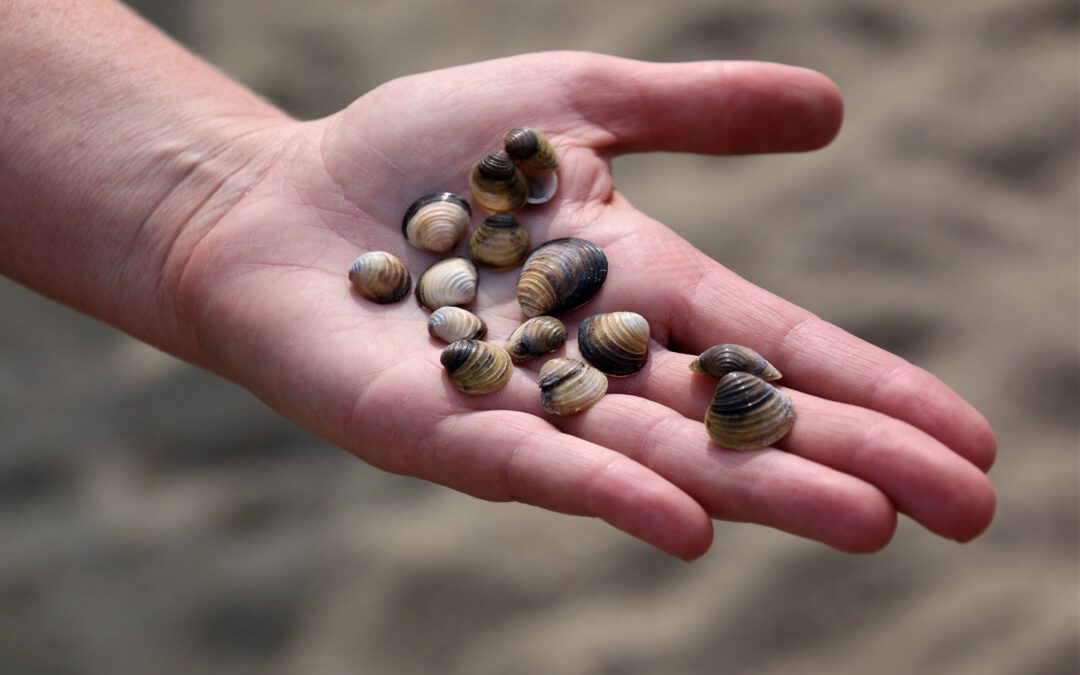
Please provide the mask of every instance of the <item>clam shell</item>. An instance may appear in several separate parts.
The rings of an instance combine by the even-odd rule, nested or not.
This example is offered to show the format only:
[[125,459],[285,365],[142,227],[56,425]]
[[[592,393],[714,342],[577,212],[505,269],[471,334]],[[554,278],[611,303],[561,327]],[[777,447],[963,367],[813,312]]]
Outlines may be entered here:
[[403,261],[395,255],[382,251],[372,251],[360,255],[349,268],[348,276],[351,282],[364,297],[378,303],[391,303],[398,302],[408,294],[412,281],[407,267]]
[[522,170],[527,182],[528,190],[526,201],[529,204],[542,204],[550,201],[556,192],[558,187],[558,176],[556,172],[552,171],[538,171],[527,168]]
[[440,356],[440,360],[454,386],[465,393],[474,394],[487,394],[502,388],[512,376],[513,364],[509,356],[501,346],[470,339],[456,341],[444,348]]
[[514,159],[532,168],[548,171],[554,171],[559,165],[556,153],[552,145],[543,134],[532,129],[523,127],[510,130],[504,135],[504,147],[507,154]]
[[711,347],[703,352],[690,366],[691,370],[716,377],[720,377],[730,372],[746,372],[758,376],[767,381],[773,381],[781,378],[781,373],[758,353],[750,348],[735,344],[722,344]]
[[468,245],[470,258],[479,266],[496,271],[507,270],[519,266],[529,250],[529,235],[510,213],[498,213],[485,219],[471,236]]
[[515,329],[505,343],[505,347],[514,362],[523,362],[543,355],[556,350],[564,345],[567,331],[565,326],[559,319],[548,316],[539,316],[528,320]]
[[473,197],[485,208],[494,212],[512,211],[524,205],[528,196],[528,186],[524,175],[505,151],[500,150],[485,156],[477,162],[470,174],[469,184]]
[[452,306],[445,306],[435,310],[428,319],[428,332],[433,337],[449,343],[464,339],[481,339],[487,334],[487,326],[481,318],[467,310]]
[[645,317],[633,312],[620,311],[589,316],[580,324],[578,332],[578,346],[583,357],[594,366],[608,375],[623,376],[634,374],[643,368],[648,358],[648,343],[650,335],[650,327]]
[[793,425],[796,417],[795,409],[789,397],[778,389],[759,377],[745,372],[731,372],[722,376],[718,384],[711,404],[704,421],[710,437],[717,445],[736,450],[749,450],[762,448],[773,444],[789,432]]
[[565,238],[547,242],[534,250],[525,261],[517,283],[517,299],[525,315],[530,317],[563,312],[583,305],[599,292],[606,279],[608,268],[607,258],[599,247],[591,242],[575,238]]
[[431,310],[446,306],[457,306],[471,303],[476,297],[478,278],[478,273],[474,264],[466,258],[455,257],[437,261],[424,271],[417,281],[415,294],[418,302],[423,306]]
[[413,203],[406,212],[402,222],[402,231],[409,243],[419,249],[445,253],[453,249],[471,224],[471,208],[467,202],[453,193],[443,192],[422,197]]
[[554,196],[558,186],[558,178],[556,172],[559,164],[555,149],[544,135],[530,128],[516,128],[509,131],[504,137],[504,147],[507,154],[513,159],[520,162],[528,187],[527,203],[534,204],[546,203]]
[[606,376],[598,370],[578,360],[566,358],[556,358],[545,362],[540,371],[541,405],[545,411],[558,415],[571,415],[591,407],[606,394],[608,385]]

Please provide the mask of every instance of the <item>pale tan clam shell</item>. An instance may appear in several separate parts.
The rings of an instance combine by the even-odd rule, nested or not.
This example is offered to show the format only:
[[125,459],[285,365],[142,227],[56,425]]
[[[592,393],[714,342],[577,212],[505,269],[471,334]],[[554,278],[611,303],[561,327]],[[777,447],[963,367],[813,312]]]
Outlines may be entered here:
[[606,279],[608,268],[607,258],[600,247],[586,240],[574,238],[566,238],[550,241],[536,248],[528,257],[523,265],[517,284],[517,298],[524,314],[530,317],[555,314],[576,308],[587,302],[600,291]]
[[505,347],[514,362],[519,363],[538,357],[561,348],[565,342],[567,332],[564,324],[558,318],[547,316],[539,316],[528,320],[515,329],[506,341]]
[[474,264],[466,258],[456,257],[437,261],[421,274],[416,284],[416,298],[421,305],[432,310],[445,306],[458,306],[471,303],[476,298],[478,279],[478,273]]
[[497,213],[485,219],[470,237],[468,245],[470,257],[478,266],[495,271],[503,271],[519,266],[527,254],[530,245],[528,233],[510,213]]
[[482,319],[470,311],[454,306],[445,306],[437,309],[430,315],[427,325],[429,334],[433,337],[449,343],[464,339],[481,339],[487,334],[487,326]]
[[375,302],[384,304],[398,302],[407,295],[411,287],[411,276],[405,263],[395,255],[384,251],[370,251],[359,256],[351,265],[348,274],[350,281],[364,297]]
[[414,202],[406,212],[402,224],[403,233],[410,244],[419,249],[442,253],[451,251],[468,229],[471,221],[471,208],[467,202],[452,193],[444,192],[422,197]]
[[771,364],[755,351],[745,346],[734,344],[721,344],[709,348],[690,364],[690,369],[696,372],[704,373],[716,377],[720,377],[730,372],[746,372],[758,376],[767,381],[774,381],[781,378],[781,373]]
[[721,377],[704,420],[709,435],[716,444],[726,448],[738,450],[752,450],[770,446],[788,433],[794,424],[796,417],[794,405],[788,396],[772,385],[759,377],[745,372],[729,372]]
[[500,212],[516,210],[525,204],[529,189],[524,175],[505,152],[501,150],[485,156],[474,165],[469,177],[469,185],[473,198],[486,209],[495,212]]
[[571,415],[589,408],[601,399],[607,392],[608,383],[605,375],[591,366],[575,359],[563,358],[554,358],[544,363],[540,371],[541,405],[545,411],[558,415]]
[[640,371],[647,361],[650,327],[647,320],[639,314],[626,311],[619,311],[590,316],[580,323],[578,334],[578,347],[583,357],[591,364],[606,374],[616,376],[628,376]]
[[474,394],[488,394],[502,388],[512,376],[513,364],[509,356],[502,347],[490,343],[467,339],[453,342],[442,350],[440,360],[454,386],[465,393]]

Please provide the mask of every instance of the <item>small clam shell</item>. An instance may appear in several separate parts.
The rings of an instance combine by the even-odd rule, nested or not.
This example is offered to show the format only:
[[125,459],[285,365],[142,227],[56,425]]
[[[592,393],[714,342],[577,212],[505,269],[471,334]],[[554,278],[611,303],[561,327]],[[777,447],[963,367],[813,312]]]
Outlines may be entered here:
[[437,261],[421,274],[416,285],[416,298],[421,305],[431,310],[450,305],[457,306],[471,303],[476,297],[478,278],[478,273],[474,264],[466,258],[455,257]]
[[504,146],[507,154],[514,159],[532,168],[548,171],[555,171],[559,165],[556,153],[552,145],[544,135],[530,128],[515,128],[506,133],[504,137]]
[[550,241],[536,248],[525,261],[517,283],[517,299],[525,315],[530,317],[563,312],[583,305],[599,292],[606,279],[608,268],[607,258],[598,246],[589,241],[573,238],[567,238]]
[[578,334],[578,346],[583,357],[590,363],[606,374],[616,376],[626,376],[638,372],[646,363],[648,356],[648,343],[650,335],[650,326],[644,317],[634,312],[618,311],[588,317],[580,324]]
[[443,253],[451,251],[469,227],[471,219],[471,208],[467,202],[452,193],[446,192],[424,196],[414,202],[405,213],[402,224],[402,230],[409,243],[420,249]]
[[363,254],[356,259],[350,267],[348,275],[351,282],[365,298],[382,304],[398,302],[407,295],[411,287],[411,277],[405,263],[395,255],[381,251],[372,251]]
[[711,347],[703,352],[690,366],[690,370],[718,377],[730,372],[746,372],[758,376],[767,381],[773,381],[781,378],[781,373],[758,353],[750,348],[735,344],[722,344]]
[[558,187],[558,174],[553,171],[537,171],[527,167],[523,171],[527,183],[528,189],[527,203],[532,204],[542,204],[550,201],[556,192]]
[[481,339],[487,334],[487,327],[483,320],[468,310],[452,306],[444,306],[435,310],[428,319],[428,332],[433,337],[449,343],[465,339]]
[[486,218],[471,236],[468,245],[470,258],[479,266],[496,271],[507,270],[519,266],[529,250],[529,235],[510,213],[498,213]]
[[476,340],[466,339],[453,342],[442,350],[440,359],[452,383],[461,391],[471,394],[487,394],[502,388],[512,376],[513,364],[509,356],[503,348],[497,345]]
[[566,337],[566,327],[559,319],[548,316],[539,316],[528,320],[518,327],[510,336],[504,346],[514,362],[523,362],[543,355],[556,350],[564,345]]
[[470,174],[469,184],[473,197],[488,210],[495,212],[511,211],[519,208],[525,204],[528,194],[527,180],[506,152],[501,150],[485,156],[477,162]]
[[556,358],[548,361],[541,367],[539,384],[541,391],[541,404],[545,411],[559,415],[571,415],[591,407],[606,394],[608,384],[605,375],[593,367],[574,359],[564,358]]
[[717,445],[736,450],[749,450],[761,448],[771,445],[788,433],[793,426],[796,416],[795,409],[789,397],[775,387],[759,377],[745,372],[729,372],[721,377],[704,421],[710,437]]

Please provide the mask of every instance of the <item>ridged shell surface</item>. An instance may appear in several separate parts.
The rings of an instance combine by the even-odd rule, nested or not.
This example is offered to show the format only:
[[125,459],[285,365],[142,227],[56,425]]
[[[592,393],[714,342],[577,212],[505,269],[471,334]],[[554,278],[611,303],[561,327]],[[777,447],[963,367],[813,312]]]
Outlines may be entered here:
[[469,185],[473,198],[485,208],[494,212],[503,212],[518,209],[526,203],[529,189],[524,175],[505,151],[501,150],[485,156],[477,162],[469,176]]
[[465,258],[456,257],[437,261],[421,274],[416,284],[416,298],[421,305],[431,310],[446,306],[457,306],[471,303],[476,297],[478,278],[476,267],[471,261]]
[[433,337],[449,343],[464,339],[481,339],[487,334],[487,327],[482,319],[468,310],[452,306],[445,306],[435,310],[428,319],[428,332]]
[[571,415],[591,407],[606,394],[608,385],[606,376],[598,370],[576,359],[556,358],[548,361],[541,367],[539,384],[541,391],[541,404],[545,411],[559,415]]
[[565,238],[547,242],[534,250],[525,261],[517,283],[517,299],[525,315],[531,317],[568,311],[586,303],[600,291],[606,279],[608,268],[607,259],[601,248],[589,241],[575,238]]
[[502,347],[490,343],[467,339],[454,342],[442,350],[440,360],[454,386],[465,393],[474,394],[488,394],[502,388],[512,376],[513,364],[509,356]]
[[407,295],[411,287],[411,277],[405,263],[395,255],[382,251],[372,251],[363,254],[356,259],[350,267],[348,274],[350,281],[365,298],[381,304],[398,302]]
[[606,374],[616,376],[628,376],[641,370],[647,361],[650,326],[644,317],[634,312],[621,311],[589,316],[579,326],[578,345],[583,357],[594,366]]
[[758,353],[750,348],[735,344],[722,344],[711,347],[701,354],[690,366],[691,370],[718,377],[730,372],[746,372],[758,376],[767,381],[773,381],[781,378],[781,373]]
[[509,156],[532,168],[549,171],[555,171],[559,165],[558,158],[553,147],[546,137],[541,133],[529,128],[515,128],[506,133],[504,137],[504,147]]
[[420,249],[443,253],[451,251],[468,229],[471,219],[471,208],[467,202],[452,193],[445,192],[421,197],[409,207],[403,219],[402,227],[403,233],[410,244]]
[[470,258],[481,267],[495,271],[503,271],[519,266],[527,254],[530,245],[528,233],[510,213],[497,213],[484,220],[470,238],[468,246]]
[[543,355],[556,350],[564,345],[566,337],[566,327],[558,318],[547,316],[539,316],[528,320],[518,327],[510,336],[504,346],[514,362],[523,362]]
[[773,444],[789,432],[793,425],[796,417],[795,409],[789,397],[775,387],[759,377],[745,372],[732,372],[724,375],[719,381],[710,407],[705,417],[706,428],[713,441],[723,447],[738,450],[749,450],[762,448]]

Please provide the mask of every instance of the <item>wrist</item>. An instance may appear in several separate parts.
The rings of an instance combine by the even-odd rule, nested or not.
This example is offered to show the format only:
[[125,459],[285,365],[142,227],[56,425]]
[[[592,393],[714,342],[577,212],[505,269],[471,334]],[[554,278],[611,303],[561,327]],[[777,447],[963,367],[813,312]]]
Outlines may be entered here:
[[281,115],[205,120],[191,129],[183,140],[172,139],[160,154],[160,170],[169,187],[154,202],[143,204],[144,214],[125,254],[128,264],[125,271],[141,289],[142,310],[102,318],[160,349],[201,365],[208,365],[199,341],[199,288],[206,284],[206,270],[194,262],[198,250],[214,245],[211,231],[269,172],[286,146],[291,129],[298,124]]
[[180,269],[195,227],[250,182],[269,153],[255,139],[270,129],[291,124],[289,118],[194,57],[115,1],[93,0],[78,3],[38,0],[13,2],[0,11],[0,125],[0,272],[42,293],[180,356],[190,356],[190,343],[176,317],[174,270]]

